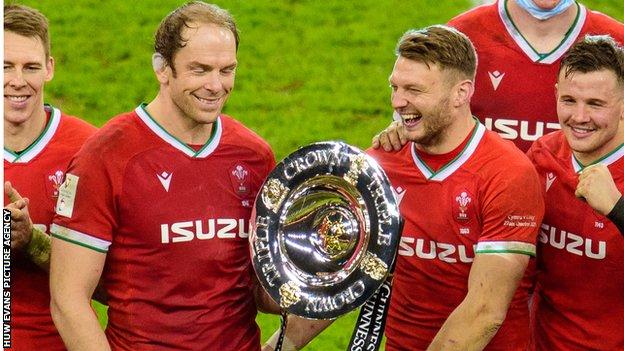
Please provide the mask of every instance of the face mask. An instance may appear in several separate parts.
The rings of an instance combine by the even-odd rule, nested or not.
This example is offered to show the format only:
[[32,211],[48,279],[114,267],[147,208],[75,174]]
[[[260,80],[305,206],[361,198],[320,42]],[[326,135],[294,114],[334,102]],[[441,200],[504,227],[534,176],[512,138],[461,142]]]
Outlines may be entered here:
[[572,0],[562,0],[553,8],[549,10],[546,10],[536,6],[533,0],[516,0],[517,4],[529,13],[534,17],[540,20],[546,20],[563,12],[568,9],[576,1]]

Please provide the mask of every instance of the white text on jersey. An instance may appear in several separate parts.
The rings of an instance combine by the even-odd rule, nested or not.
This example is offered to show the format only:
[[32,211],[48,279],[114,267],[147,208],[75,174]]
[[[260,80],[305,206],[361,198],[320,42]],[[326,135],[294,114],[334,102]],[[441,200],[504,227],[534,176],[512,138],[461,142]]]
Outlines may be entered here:
[[[423,259],[428,259],[432,260],[437,258],[441,261],[449,263],[456,263],[459,261],[465,263],[471,263],[474,258],[474,246],[470,252],[473,257],[468,257],[468,249],[463,245],[457,245],[446,243],[439,243],[431,240],[419,239],[403,236],[400,241],[398,253],[403,256],[416,256]],[[427,252],[425,252],[425,245],[427,248]]]
[[220,218],[214,219],[178,222],[171,224],[161,224],[161,243],[174,243],[191,241],[195,238],[202,240],[212,239],[216,237],[222,239],[247,238],[249,234],[249,224],[247,220],[241,219]]
[[494,122],[492,118],[485,118],[485,126],[490,130],[497,132],[502,138],[507,139],[514,140],[519,138],[526,141],[534,141],[545,134],[560,129],[560,125],[558,123],[548,122],[535,122],[523,120],[506,119],[498,118]]
[[606,257],[606,241],[598,241],[598,252],[594,252],[593,244],[593,240],[550,226],[542,223],[538,238],[541,243],[548,244],[553,247],[580,256],[585,256],[589,258],[600,260]]

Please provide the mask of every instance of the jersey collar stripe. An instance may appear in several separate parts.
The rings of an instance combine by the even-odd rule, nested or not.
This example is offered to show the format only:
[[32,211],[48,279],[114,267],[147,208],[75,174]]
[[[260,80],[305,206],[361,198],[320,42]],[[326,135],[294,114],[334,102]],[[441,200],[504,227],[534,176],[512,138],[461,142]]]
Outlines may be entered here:
[[580,172],[586,167],[590,165],[597,164],[603,164],[608,166],[615,162],[624,157],[624,142],[614,150],[609,153],[601,158],[597,160],[586,166],[582,165],[576,158],[573,153],[571,157],[572,165],[575,172],[576,173]]
[[411,150],[414,162],[416,166],[421,172],[426,179],[433,181],[443,181],[451,175],[465,163],[472,155],[482,139],[486,129],[484,125],[480,123],[475,119],[476,126],[470,139],[465,147],[458,156],[447,164],[440,168],[437,172],[433,172],[418,156],[415,150],[415,144],[412,142]]
[[135,112],[151,131],[163,140],[172,146],[190,157],[200,158],[204,158],[211,154],[218,146],[222,133],[222,127],[221,118],[217,117],[215,124],[216,127],[207,143],[197,152],[185,143],[182,142],[170,134],[152,118],[145,109],[146,104],[142,104],[135,109]]
[[506,8],[508,0],[500,0],[498,3],[498,9],[499,15],[507,31],[514,41],[529,58],[534,62],[538,62],[546,64],[551,64],[558,60],[575,42],[585,22],[586,16],[586,8],[581,4],[577,4],[578,12],[574,22],[567,34],[557,48],[544,56],[539,54],[528,42],[519,31],[510,17]]
[[94,250],[99,252],[106,253],[111,244],[111,242],[94,237],[56,224],[52,224],[50,230],[53,237],[69,242]]
[[487,241],[485,242],[478,242],[475,249],[475,253],[512,253],[523,254],[531,256],[536,256],[536,247],[534,244],[522,242],[512,241]]
[[60,110],[47,104],[43,107],[48,111],[50,111],[50,117],[44,130],[40,136],[28,148],[18,155],[11,151],[5,148],[4,151],[4,159],[11,163],[26,163],[30,161],[43,151],[53,137],[60,123],[61,115]]

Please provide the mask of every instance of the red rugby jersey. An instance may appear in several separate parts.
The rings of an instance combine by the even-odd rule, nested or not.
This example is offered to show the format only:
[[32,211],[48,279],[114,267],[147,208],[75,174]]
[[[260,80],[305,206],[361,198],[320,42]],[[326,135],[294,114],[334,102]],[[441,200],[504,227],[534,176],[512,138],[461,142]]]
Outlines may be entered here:
[[114,350],[258,350],[260,345],[259,330],[255,322],[256,308],[252,291],[252,269],[248,244],[249,220],[254,198],[264,179],[275,163],[271,148],[258,136],[230,117],[221,115],[215,123],[211,138],[198,152],[170,135],[152,119],[142,105],[135,110],[112,119],[85,147],[72,162],[66,179],[77,184],[75,192],[57,203],[53,236],[108,254],[103,276],[109,299],[109,324],[105,334]]
[[508,14],[505,0],[500,0],[495,4],[480,6],[452,19],[449,24],[466,34],[474,44],[478,55],[478,63],[475,86],[475,93],[471,101],[472,112],[490,129],[499,133],[503,138],[511,140],[523,151],[528,150],[532,142],[546,133],[559,129],[556,111],[555,85],[562,55],[576,42],[588,34],[610,34],[619,43],[624,44],[624,24],[617,21],[601,13],[587,10],[582,4],[578,4],[578,16],[559,46],[550,53],[537,53],[518,31]]
[[[392,297],[386,329],[387,350],[425,350],[448,316],[466,297],[469,272],[475,255],[493,252],[507,252],[534,255],[537,231],[543,215],[543,204],[538,177],[528,159],[511,143],[504,140],[478,123],[465,147],[454,159],[434,172],[413,152],[414,144],[410,143],[396,154],[372,149],[371,155],[378,160],[390,179],[400,202],[400,210],[405,222],[399,248]],[[525,280],[516,292],[503,325],[486,349],[491,350],[525,350],[529,338],[528,291],[530,284]]]
[[[557,132],[539,139],[527,153],[535,165],[545,190],[546,212],[538,237],[538,274],[533,306],[533,334],[536,350],[624,350],[624,237],[610,220],[594,211],[587,203],[575,197],[574,193],[578,182],[578,173],[583,167],[574,157],[562,132]],[[607,165],[619,190],[624,193],[624,146],[621,146],[597,162]]]
[[[58,109],[46,104],[45,109],[48,116],[46,127],[37,140],[19,155],[5,147],[4,152],[4,171],[6,181],[10,181],[22,196],[30,199],[29,213],[34,224],[44,231],[48,231],[54,215],[54,208],[58,194],[58,188],[63,180],[65,172],[71,158],[80,148],[88,137],[95,132],[96,128],[77,118],[65,115]],[[12,301],[12,350],[65,350],[64,345],[53,323],[50,312],[49,275],[18,251],[13,251],[11,259],[12,279],[11,293]],[[4,205],[8,204],[10,199],[4,194]]]

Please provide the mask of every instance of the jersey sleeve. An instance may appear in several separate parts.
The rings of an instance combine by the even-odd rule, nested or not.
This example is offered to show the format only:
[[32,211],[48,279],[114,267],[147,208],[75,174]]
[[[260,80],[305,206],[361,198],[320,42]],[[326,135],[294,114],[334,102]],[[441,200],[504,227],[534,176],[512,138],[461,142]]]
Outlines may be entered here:
[[104,161],[102,154],[93,147],[87,146],[76,155],[70,164],[64,182],[60,188],[51,232],[54,237],[101,252],[106,253],[112,241],[112,234],[116,224],[113,180],[111,173]]
[[544,202],[538,177],[536,171],[529,162],[522,162],[514,167],[509,167],[486,180],[488,183],[485,189],[482,213],[483,229],[474,253],[514,253],[535,256],[537,233],[544,215]]

